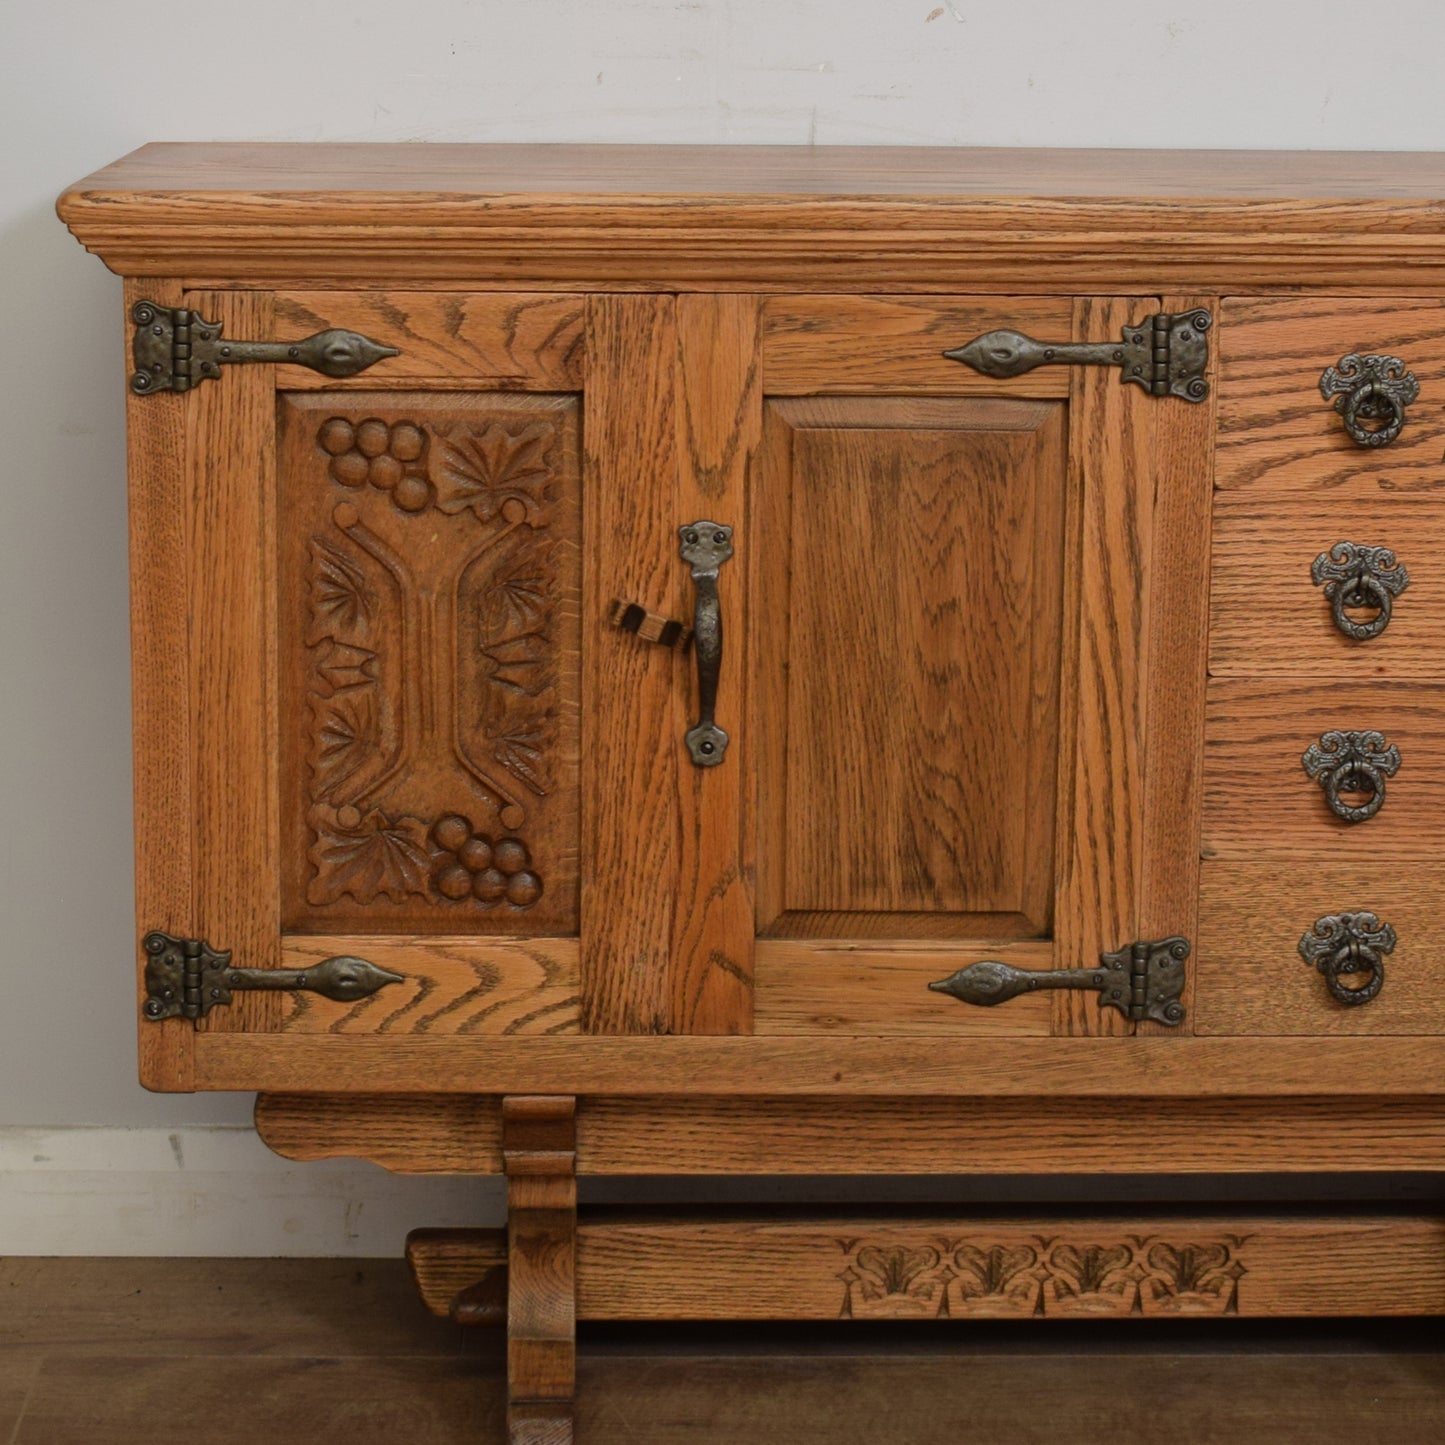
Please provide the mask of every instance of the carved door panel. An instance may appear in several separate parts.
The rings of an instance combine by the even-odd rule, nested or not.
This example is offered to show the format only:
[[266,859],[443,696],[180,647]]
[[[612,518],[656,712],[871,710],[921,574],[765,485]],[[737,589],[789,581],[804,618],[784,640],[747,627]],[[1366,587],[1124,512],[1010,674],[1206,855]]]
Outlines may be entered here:
[[[1181,555],[1199,577],[1207,551],[1202,531],[1184,536],[1180,498],[1208,516],[1208,409],[1124,385],[1112,366],[1048,366],[999,382],[942,356],[983,332],[1006,327],[1064,341],[1113,337],[1161,304],[1145,299],[782,297],[761,302],[757,312],[755,398],[737,411],[754,445],[732,594],[724,571],[724,620],[743,624],[746,677],[739,766],[748,772],[755,910],[751,959],[753,1032],[772,1035],[1125,1033],[1135,1026],[1088,994],[1035,990],[995,1008],[971,1007],[927,987],[970,963],[992,958],[1026,969],[1099,968],[1099,957],[1141,937],[1190,932],[1197,863],[1197,798],[1187,781],[1197,740],[1170,738],[1170,706],[1195,666],[1202,680],[1202,642],[1159,631],[1188,578],[1158,578]],[[1150,709],[1151,680],[1167,703]]]
[[279,596],[283,928],[298,933],[574,935],[578,919],[578,740],[580,541],[580,404],[575,396],[283,393],[279,408]]

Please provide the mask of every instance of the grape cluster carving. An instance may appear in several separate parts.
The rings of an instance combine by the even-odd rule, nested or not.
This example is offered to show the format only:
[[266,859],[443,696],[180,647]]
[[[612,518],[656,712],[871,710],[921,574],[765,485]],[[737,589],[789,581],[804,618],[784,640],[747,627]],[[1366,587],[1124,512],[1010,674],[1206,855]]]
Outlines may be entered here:
[[327,473],[340,485],[356,490],[368,485],[389,494],[393,505],[403,512],[414,513],[427,509],[434,497],[426,466],[427,437],[422,428],[408,421],[391,424],[374,417],[355,423],[336,416],[323,423],[316,437],[321,449],[331,458]]
[[474,831],[472,821],[458,813],[441,817],[431,829],[431,841],[437,850],[432,871],[432,887],[444,898],[457,902],[470,896],[488,907],[504,901],[518,908],[530,907],[542,894],[542,880],[531,868],[530,852],[522,839],[510,835],[496,839]]

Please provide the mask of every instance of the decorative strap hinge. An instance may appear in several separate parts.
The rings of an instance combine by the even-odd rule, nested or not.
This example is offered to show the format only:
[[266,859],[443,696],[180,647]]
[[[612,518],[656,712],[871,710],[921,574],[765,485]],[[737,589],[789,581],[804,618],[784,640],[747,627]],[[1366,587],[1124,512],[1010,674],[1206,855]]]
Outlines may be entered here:
[[1133,1021],[1151,1020],[1176,1027],[1187,1015],[1182,1000],[1186,980],[1185,963],[1192,948],[1186,939],[1177,936],[1155,941],[1137,941],[1116,952],[1101,954],[1099,968],[1025,970],[996,960],[983,960],[959,970],[947,978],[927,985],[971,1005],[991,1006],[1039,989],[1097,989],[1101,1006],[1117,1008]]
[[156,930],[144,936],[146,999],[142,1013],[151,1022],[180,1017],[199,1021],[214,1007],[231,1004],[234,991],[254,990],[311,991],[337,1001],[352,1002],[365,998],[385,986],[403,981],[403,977],[356,957],[334,956],[306,969],[261,969],[232,967],[230,951],[216,951],[202,940],[176,937]]
[[338,379],[355,375],[384,358],[397,356],[401,352],[357,333],[338,329],[326,330],[295,342],[265,342],[222,340],[222,323],[206,321],[198,312],[184,308],[171,308],[141,300],[132,309],[134,371],[130,379],[130,389],[141,396],[164,391],[186,392],[204,380],[219,378],[221,365],[254,362],[297,364]]
[[1175,396],[1191,402],[1202,402],[1209,393],[1207,333],[1213,322],[1209,310],[1198,309],[1184,313],[1157,313],[1136,324],[1125,326],[1119,342],[1041,342],[1011,329],[983,334],[961,347],[945,351],[943,355],[993,378],[1004,379],[1020,376],[1044,364],[1091,364],[1119,366],[1123,381],[1137,383],[1154,396]]

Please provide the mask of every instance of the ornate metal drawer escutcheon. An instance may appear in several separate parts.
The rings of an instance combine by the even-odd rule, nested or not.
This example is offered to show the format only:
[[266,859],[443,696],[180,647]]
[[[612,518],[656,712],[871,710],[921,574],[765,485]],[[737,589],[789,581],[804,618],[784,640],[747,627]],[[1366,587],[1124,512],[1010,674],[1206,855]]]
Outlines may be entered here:
[[[1341,541],[1316,557],[1310,570],[1315,585],[1322,586],[1337,629],[1350,639],[1364,641],[1379,636],[1390,623],[1394,599],[1409,586],[1409,575],[1404,566],[1398,564],[1393,549]],[[1377,615],[1367,621],[1358,622],[1348,615],[1347,609],[1374,607]]]
[[1039,989],[1097,989],[1101,1006],[1117,1008],[1133,1021],[1149,1019],[1175,1027],[1187,1016],[1181,1000],[1185,983],[1185,963],[1192,949],[1187,939],[1177,936],[1157,941],[1137,941],[1118,952],[1102,954],[1099,968],[1026,970],[995,960],[984,960],[959,970],[947,978],[928,984],[929,990],[945,993],[971,1005],[992,1006]]
[[142,940],[147,957],[145,976],[147,998],[142,1010],[146,1020],[157,1021],[180,1017],[196,1020],[205,1017],[212,1008],[231,1004],[233,991],[255,990],[312,991],[337,1001],[350,1002],[365,998],[386,985],[403,982],[403,977],[356,957],[334,956],[306,969],[260,969],[231,967],[231,953],[213,950],[203,940],[179,938],[154,930]]
[[[1372,912],[1362,911],[1319,917],[1297,945],[1302,957],[1322,974],[1331,995],[1340,1003],[1347,1006],[1363,1005],[1375,998],[1382,988],[1384,979],[1383,956],[1394,951],[1397,939],[1395,929]],[[1365,982],[1357,986],[1346,985],[1341,978],[1360,974],[1367,975]]]
[[[1332,730],[1326,732],[1303,752],[1302,765],[1309,776],[1318,781],[1334,814],[1346,823],[1361,823],[1379,812],[1385,800],[1386,778],[1393,777],[1401,766],[1401,756],[1397,747],[1387,744],[1384,735],[1377,731],[1350,731]],[[1353,806],[1342,799],[1342,793],[1363,793],[1371,795],[1365,803]]]
[[338,379],[355,375],[380,360],[401,354],[398,350],[351,331],[331,329],[294,342],[222,341],[222,324],[204,320],[199,313],[185,308],[169,308],[141,300],[132,309],[131,318],[135,325],[132,350],[135,369],[130,379],[131,390],[143,396],[164,391],[186,392],[204,380],[219,378],[221,365],[252,362],[297,364]]
[[[1406,407],[1418,398],[1419,383],[1400,358],[1386,355],[1351,353],[1342,357],[1337,364],[1326,368],[1320,378],[1321,395],[1341,414],[1346,432],[1358,446],[1377,447],[1388,445],[1398,437],[1406,419]],[[1378,426],[1366,427],[1364,421],[1379,422]]]
[[1208,364],[1207,333],[1213,322],[1209,311],[1201,309],[1182,314],[1159,313],[1123,329],[1122,341],[1097,343],[1041,342],[1011,329],[985,333],[965,345],[942,353],[946,358],[961,362],[988,376],[1003,379],[1019,376],[1044,364],[1091,364],[1119,366],[1124,381],[1138,383],[1154,396],[1172,395],[1193,402],[1203,401],[1210,391],[1205,376]]

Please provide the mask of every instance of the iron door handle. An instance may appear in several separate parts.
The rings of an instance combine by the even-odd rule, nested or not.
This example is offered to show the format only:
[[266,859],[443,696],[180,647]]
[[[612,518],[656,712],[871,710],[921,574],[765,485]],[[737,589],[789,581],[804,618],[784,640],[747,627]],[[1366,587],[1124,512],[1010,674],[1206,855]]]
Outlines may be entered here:
[[733,556],[732,527],[701,519],[679,529],[681,558],[690,565],[695,595],[693,633],[698,682],[698,722],[684,736],[692,762],[699,767],[713,767],[722,763],[730,737],[715,721],[716,702],[723,656],[723,634],[718,585],[719,568]]

